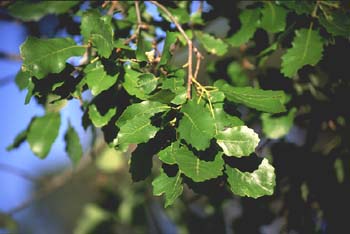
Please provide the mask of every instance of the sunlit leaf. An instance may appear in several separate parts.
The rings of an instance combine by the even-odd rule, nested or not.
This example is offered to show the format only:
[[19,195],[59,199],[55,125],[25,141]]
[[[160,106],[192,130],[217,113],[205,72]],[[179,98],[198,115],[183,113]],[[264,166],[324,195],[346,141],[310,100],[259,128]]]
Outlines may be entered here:
[[272,195],[276,183],[275,180],[275,175],[273,166],[270,165],[267,159],[263,159],[258,169],[251,173],[247,172],[242,172],[238,169],[227,166],[225,172],[229,178],[227,180],[230,186],[231,191],[235,194],[241,196],[245,196],[249,197],[256,198],[266,195]]

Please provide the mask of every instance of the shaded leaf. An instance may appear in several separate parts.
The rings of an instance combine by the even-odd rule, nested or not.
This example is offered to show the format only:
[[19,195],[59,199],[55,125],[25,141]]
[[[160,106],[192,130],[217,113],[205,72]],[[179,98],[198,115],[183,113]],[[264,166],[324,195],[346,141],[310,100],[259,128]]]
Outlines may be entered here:
[[293,10],[299,15],[303,14],[307,14],[307,15],[311,14],[314,8],[314,4],[311,2],[305,1],[289,0],[287,1],[280,1],[280,3],[284,5],[288,8]]
[[284,103],[285,95],[283,91],[277,91],[257,89],[250,87],[233,87],[227,84],[223,84],[220,89],[224,92],[227,99],[234,102],[243,104],[248,107],[258,110],[266,112],[275,113],[283,112],[286,110],[283,104]]
[[12,4],[8,7],[9,12],[11,15],[24,21],[38,21],[43,17],[48,14],[61,14],[67,12],[71,8],[79,3],[79,1],[42,1],[38,2],[26,1],[19,1]]
[[85,51],[84,46],[78,45],[70,38],[39,39],[34,37],[28,37],[24,43],[20,47],[20,51],[23,61],[22,70],[25,72],[29,72],[30,76],[34,76],[39,79],[44,78],[47,74],[52,73],[59,73],[65,68],[67,59],[73,56],[81,56]]
[[248,156],[256,150],[254,149],[258,146],[259,140],[258,135],[251,129],[246,126],[238,126],[236,127],[228,128],[222,131],[220,131],[216,137],[218,145],[222,148],[223,152],[228,156],[233,156],[237,157]]
[[166,37],[163,48],[162,53],[162,55],[160,61],[159,60],[158,66],[167,65],[171,57],[171,45],[175,43],[177,39],[177,33],[168,31],[166,33]]
[[28,132],[28,128],[22,131],[17,135],[13,141],[14,142],[5,148],[7,149],[5,150],[10,151],[14,149],[17,148],[26,140]]
[[23,89],[27,88],[29,81],[30,76],[29,72],[24,72],[21,68],[17,74],[16,73],[15,82],[16,84],[19,89],[19,90],[23,90]]
[[192,99],[182,106],[181,111],[184,115],[179,123],[178,131],[181,139],[183,139],[194,147],[199,150],[203,150],[209,147],[210,143],[210,140],[214,137],[215,133],[215,127],[213,123],[214,122],[213,118],[210,113],[209,109],[205,107],[202,103],[198,104],[196,103],[198,102]]
[[350,35],[350,18],[349,14],[344,13],[340,11],[332,13],[329,17],[320,16],[319,21],[324,28],[330,33],[335,36],[340,36],[349,37]]
[[173,204],[176,199],[181,195],[183,190],[181,174],[180,170],[175,177],[171,177],[167,176],[167,174],[161,170],[160,175],[156,178],[154,179],[152,183],[153,189],[153,194],[157,196],[159,196],[163,194],[165,194],[165,207],[169,207],[168,206]]
[[306,65],[310,65],[315,66],[319,62],[322,57],[323,49],[323,45],[322,38],[317,31],[312,30],[311,29],[301,29],[295,31],[295,36],[292,43],[292,48],[288,49],[286,53],[282,56],[282,60],[281,71],[285,76],[289,77],[293,77],[297,72],[301,68]]
[[286,26],[286,22],[287,10],[282,7],[275,4],[271,2],[266,2],[266,3],[261,11],[262,15],[260,26],[261,27],[267,31],[273,33],[284,31]]
[[265,113],[264,112],[261,116],[262,124],[262,129],[265,135],[269,138],[273,139],[277,139],[286,135],[290,130],[293,125],[293,123],[296,111],[296,108],[292,108],[287,115],[279,117],[274,117],[269,114]]
[[234,61],[228,65],[227,72],[233,85],[235,86],[239,86],[240,87],[249,85],[249,80],[247,76],[243,70],[241,66],[238,62]]
[[142,73],[139,72],[131,69],[128,65],[125,69],[125,73],[123,86],[126,91],[131,95],[133,95],[142,100],[146,100],[148,99],[148,95],[141,89],[138,86],[137,81],[138,83],[138,78]]
[[275,185],[275,175],[273,166],[269,164],[267,159],[263,159],[261,164],[260,164],[259,168],[251,173],[247,172],[242,172],[238,169],[227,166],[225,172],[229,178],[227,180],[230,186],[231,191],[235,194],[241,196],[245,196],[249,197],[256,198],[266,195],[272,195]]
[[116,113],[116,108],[112,108],[108,110],[108,112],[103,115],[101,115],[96,106],[96,105],[93,104],[89,106],[88,115],[95,127],[100,127],[105,126]]
[[87,43],[90,39],[93,46],[97,48],[99,54],[107,59],[109,57],[114,47],[113,36],[113,29],[110,21],[106,17],[102,18],[100,13],[96,10],[90,10],[85,12],[84,11],[81,21],[81,33],[84,38],[84,42]]
[[82,146],[81,146],[79,137],[77,133],[70,123],[69,124],[69,125],[64,138],[65,139],[66,147],[66,151],[68,154],[68,155],[74,166],[78,165],[79,162],[83,154],[83,151]]
[[50,151],[51,147],[58,135],[60,124],[61,122],[59,113],[55,113],[51,112],[41,117],[38,117],[33,120],[30,126],[28,131],[27,140],[30,146],[30,147],[34,154],[41,158],[45,158]]
[[236,126],[240,126],[244,125],[244,122],[237,117],[236,116],[232,116],[224,111],[223,106],[223,104],[219,105],[214,106],[213,110],[214,114],[214,119],[216,134],[218,134],[218,133],[226,128],[234,127]]
[[232,45],[232,46],[237,47],[249,41],[253,36],[256,30],[259,25],[260,17],[260,11],[257,9],[247,9],[249,10],[244,10],[240,15],[239,17],[241,22],[241,28],[231,37],[226,40]]
[[226,53],[228,49],[228,45],[223,41],[219,38],[214,38],[216,37],[209,35],[211,34],[203,33],[198,31],[196,34],[197,37],[202,46],[204,47],[207,52],[220,56],[222,56]]

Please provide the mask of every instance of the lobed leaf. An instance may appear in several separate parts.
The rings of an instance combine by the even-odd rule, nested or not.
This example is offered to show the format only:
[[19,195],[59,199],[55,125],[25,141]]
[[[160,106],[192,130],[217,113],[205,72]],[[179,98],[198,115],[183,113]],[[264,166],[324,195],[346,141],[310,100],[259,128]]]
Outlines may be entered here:
[[256,198],[266,195],[272,195],[273,193],[276,182],[275,179],[274,167],[269,164],[267,159],[263,159],[260,165],[257,170],[253,171],[252,173],[246,172],[242,172],[238,169],[227,166],[225,172],[228,176],[227,180],[230,186],[231,191],[235,194],[241,196],[245,196],[249,197]]
[[216,137],[218,145],[222,148],[223,152],[228,156],[233,156],[237,157],[248,156],[256,150],[254,149],[258,146],[259,140],[258,135],[251,129],[246,126],[238,126],[236,127],[228,128],[222,131],[220,131]]
[[194,147],[199,150],[203,150],[209,147],[210,143],[210,140],[214,137],[215,133],[215,128],[214,123],[213,125],[214,120],[208,108],[206,108],[202,103],[198,104],[196,103],[198,102],[192,99],[182,106],[181,111],[184,115],[179,123],[178,131],[181,139],[183,139]]
[[257,89],[250,87],[233,87],[227,84],[223,84],[220,88],[225,94],[226,98],[231,101],[242,104],[248,107],[253,108],[257,110],[272,113],[278,113],[286,111],[284,104],[285,95],[283,91],[277,91]]
[[301,29],[295,31],[295,36],[292,43],[292,48],[288,49],[286,53],[282,56],[282,60],[281,71],[286,77],[293,77],[297,72],[300,69],[306,65],[310,65],[314,66],[321,60],[323,51],[323,45],[322,38],[317,31],[313,30],[311,29]]
[[249,41],[253,36],[260,23],[260,11],[257,9],[247,9],[242,12],[239,17],[241,22],[241,28],[231,37],[226,40],[232,45],[232,46],[237,47]]
[[157,178],[153,180],[152,184],[153,188],[153,194],[157,196],[159,196],[163,194],[165,194],[165,207],[169,207],[168,206],[173,204],[176,199],[181,195],[183,190],[181,174],[179,170],[175,177],[169,177],[162,169],[160,173],[160,174]]

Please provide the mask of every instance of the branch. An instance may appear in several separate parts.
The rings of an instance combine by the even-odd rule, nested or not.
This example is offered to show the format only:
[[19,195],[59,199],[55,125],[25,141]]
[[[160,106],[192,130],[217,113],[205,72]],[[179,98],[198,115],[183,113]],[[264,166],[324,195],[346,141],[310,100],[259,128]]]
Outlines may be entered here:
[[[192,79],[196,79],[197,77],[200,65],[200,61],[203,57],[196,47],[193,46],[193,42],[192,41],[187,35],[180,24],[178,22],[172,14],[173,13],[169,12],[165,6],[156,1],[150,1],[151,3],[155,5],[167,14],[168,16],[175,25],[186,41],[188,46],[188,61],[186,65],[188,66],[188,70],[187,89],[187,99],[191,99],[191,91]],[[192,57],[193,51],[196,53],[197,57],[196,71],[194,75],[193,77],[193,66],[192,62],[193,58]]]
[[34,183],[36,183],[38,180],[33,176],[29,174],[29,173],[22,169],[12,166],[13,165],[3,164],[1,162],[0,166],[0,170],[3,171],[5,171],[14,175],[18,176]]
[[7,214],[12,215],[28,207],[35,202],[45,197],[51,193],[57,190],[63,186],[68,182],[69,182],[72,176],[80,172],[88,166],[93,161],[89,159],[92,154],[99,155],[105,149],[106,145],[102,142],[94,148],[89,151],[86,156],[82,157],[86,160],[82,160],[78,168],[74,170],[68,169],[57,175],[48,180],[49,181],[44,182],[43,186],[30,197],[22,203],[6,212]]

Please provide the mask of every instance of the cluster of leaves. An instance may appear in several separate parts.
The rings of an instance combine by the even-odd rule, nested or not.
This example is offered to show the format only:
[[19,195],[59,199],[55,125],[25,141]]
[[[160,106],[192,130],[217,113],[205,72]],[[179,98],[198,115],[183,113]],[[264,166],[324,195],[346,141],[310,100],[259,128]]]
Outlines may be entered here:
[[[293,124],[296,109],[291,108],[286,115],[277,117],[273,115],[285,112],[288,98],[283,91],[266,90],[249,86],[248,79],[237,62],[233,62],[228,68],[233,80],[229,82],[219,78],[212,86],[204,86],[194,79],[191,100],[186,94],[187,76],[183,66],[175,66],[173,54],[186,43],[182,34],[176,31],[167,31],[161,55],[157,49],[156,25],[141,3],[140,7],[146,28],[136,24],[137,18],[136,9],[133,2],[122,2],[115,9],[123,14],[122,20],[111,17],[100,5],[95,9],[79,10],[74,3],[39,2],[34,4],[15,3],[8,8],[11,14],[25,21],[38,20],[47,13],[60,14],[68,11],[80,17],[80,33],[83,41],[78,44],[70,38],[43,39],[30,37],[21,45],[22,67],[16,78],[19,88],[28,90],[26,104],[34,96],[46,109],[46,115],[33,118],[28,127],[18,135],[9,149],[14,149],[26,140],[35,154],[41,158],[45,158],[57,136],[61,122],[59,111],[67,100],[78,99],[84,112],[82,124],[85,129],[89,126],[103,129],[107,144],[125,152],[130,145],[138,145],[131,157],[130,170],[135,181],[143,180],[151,173],[153,155],[157,155],[162,164],[160,174],[152,183],[155,195],[165,194],[165,206],[171,205],[182,193],[184,183],[199,183],[218,178],[224,182],[234,194],[256,198],[265,195],[272,195],[275,184],[274,169],[265,158],[254,172],[241,171],[229,162],[232,157],[240,158],[252,155],[259,143],[259,135],[229,109],[241,106],[264,113],[261,116],[263,131],[268,138],[276,139],[285,136]],[[221,39],[201,30],[204,26],[200,11],[189,15],[186,2],[174,3],[168,8],[179,24],[193,26],[185,33],[193,40],[197,40],[207,53],[218,57],[227,55],[232,48],[244,45],[251,39],[258,28],[277,36],[274,42],[258,56],[262,66],[268,56],[281,46],[285,36],[293,31],[293,25],[287,29],[287,17],[289,13],[305,14],[314,18],[315,23],[311,23],[308,28],[294,29],[295,35],[291,46],[282,57],[281,70],[285,77],[294,78],[305,65],[316,65],[321,59],[326,40],[314,26],[323,28],[332,36],[349,37],[349,18],[339,10],[334,13],[333,9],[337,6],[330,2],[302,3],[303,7],[292,1],[272,2],[255,2],[250,9],[244,9],[240,15],[241,28],[229,38]],[[66,149],[74,164],[78,163],[83,153],[76,131],[70,124],[65,136],[67,145]],[[67,63],[67,59],[75,56],[82,56],[80,64],[75,66]],[[160,10],[164,22],[173,23],[168,15]],[[92,100],[83,98],[83,92],[91,92]],[[322,16],[317,15],[322,10]]]

